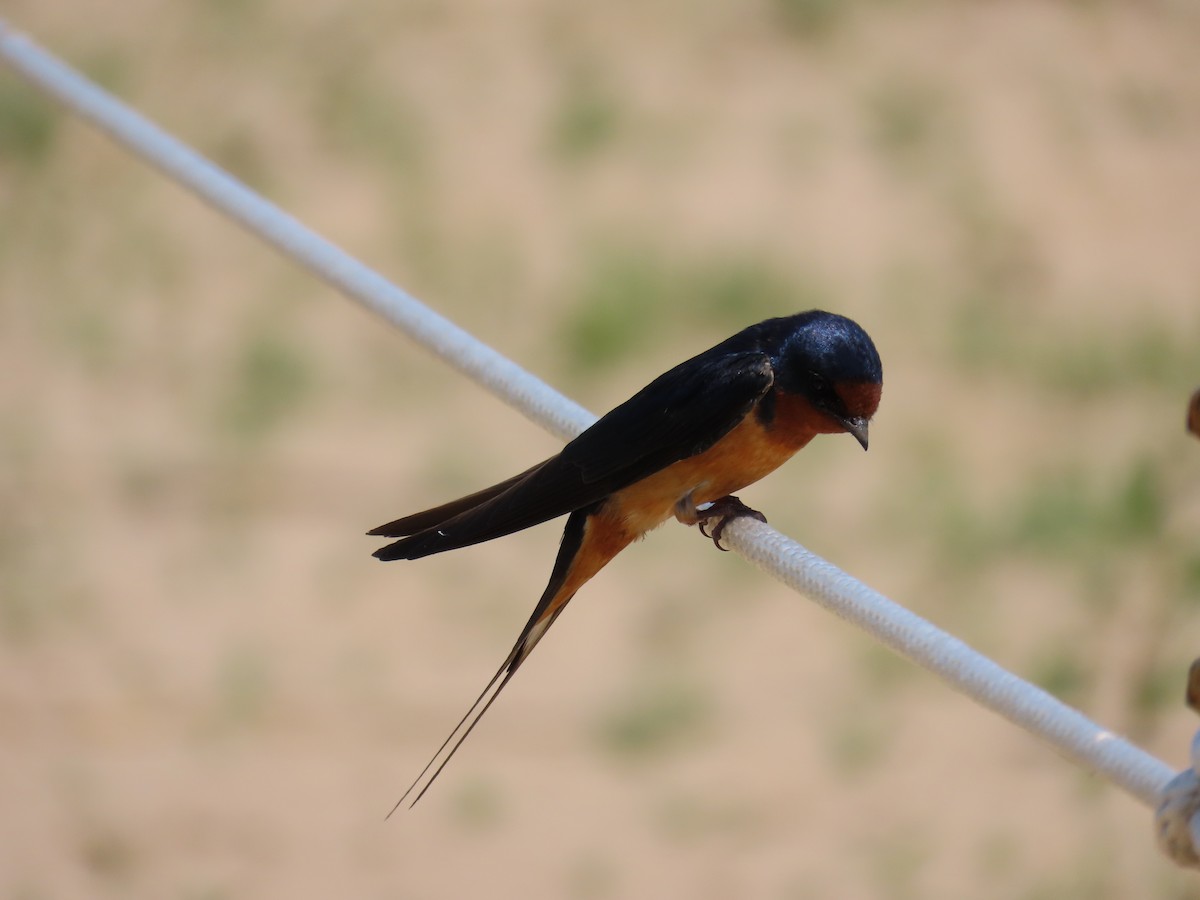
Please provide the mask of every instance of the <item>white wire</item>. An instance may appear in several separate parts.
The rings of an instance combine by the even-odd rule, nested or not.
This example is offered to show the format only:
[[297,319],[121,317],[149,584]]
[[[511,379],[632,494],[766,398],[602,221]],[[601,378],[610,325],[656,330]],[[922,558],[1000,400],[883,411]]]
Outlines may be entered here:
[[1045,740],[1074,762],[1100,773],[1152,808],[1158,803],[1163,789],[1174,773],[1165,763],[1107,730],[1039,688],[1017,677],[963,642],[941,630],[763,523],[746,517],[732,521],[721,537],[724,544],[738,551],[763,570],[861,628],[901,654],[934,672],[961,692]]
[[569,440],[595,421],[594,416],[535,377],[279,209],[106,92],[11,29],[0,19],[2,58],[24,78],[142,158],[305,268],[398,326],[413,339],[559,437]]
[[[405,330],[413,339],[559,437],[572,438],[594,421],[594,416],[293,219],[22,36],[13,33],[0,18],[0,57],[32,84],[42,90],[301,265]],[[1153,809],[1174,772],[1163,762],[1108,731],[1040,689],[1018,678],[972,648],[898,605],[762,523],[744,518],[731,523],[722,540],[767,572],[851,622],[969,696],[1052,745],[1073,761],[1102,775]]]

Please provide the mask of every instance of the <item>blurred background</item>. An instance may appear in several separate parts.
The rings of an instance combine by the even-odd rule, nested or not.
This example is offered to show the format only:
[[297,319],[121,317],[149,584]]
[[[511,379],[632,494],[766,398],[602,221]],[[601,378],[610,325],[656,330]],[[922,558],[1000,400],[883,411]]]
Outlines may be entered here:
[[[500,662],[546,582],[560,524],[443,557],[380,566],[366,528],[503,478],[556,450],[547,436],[0,69],[0,898],[622,898],[1189,898],[1200,888],[1156,854],[1149,812],[804,600],[674,524],[629,550],[587,587],[421,805],[381,820]],[[885,393],[866,456],[848,436],[823,438],[744,498],[789,535],[1179,767],[1196,721],[1181,703],[1186,666],[1200,650],[1200,448],[1183,431],[1185,399],[1200,380],[1200,19],[1190,2],[950,2],[946,0],[651,0],[584,5],[538,0],[43,2],[6,0],[6,18],[289,211],[595,411],[603,412],[666,368],[758,319],[817,306],[852,315],[874,335],[885,364]]]

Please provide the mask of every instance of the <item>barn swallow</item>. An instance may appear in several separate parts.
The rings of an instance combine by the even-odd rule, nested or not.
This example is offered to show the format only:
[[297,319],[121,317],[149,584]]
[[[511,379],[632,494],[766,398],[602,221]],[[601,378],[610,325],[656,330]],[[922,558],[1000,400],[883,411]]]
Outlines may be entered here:
[[774,471],[818,434],[850,432],[866,450],[869,422],[880,402],[883,369],[872,340],[858,324],[842,316],[816,310],[757,323],[664,373],[567,444],[560,453],[505,481],[437,507],[392,521],[370,531],[370,535],[401,538],[373,553],[379,560],[416,559],[494,539],[567,514],[567,520],[549,583],[507,657],[477,699],[392,810],[404,802],[438,760],[443,758],[412,802],[419,801],[578,590],[625,547],[671,517],[699,528],[719,546],[723,526],[738,516],[764,517],[731,495]]

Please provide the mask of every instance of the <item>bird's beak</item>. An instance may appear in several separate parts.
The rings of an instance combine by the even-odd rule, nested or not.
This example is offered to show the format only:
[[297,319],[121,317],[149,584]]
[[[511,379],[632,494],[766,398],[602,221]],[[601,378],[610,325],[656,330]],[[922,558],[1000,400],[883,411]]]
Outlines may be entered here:
[[865,452],[868,448],[868,422],[865,418],[859,417],[845,418],[842,422],[847,432],[854,436],[856,440],[860,443]]

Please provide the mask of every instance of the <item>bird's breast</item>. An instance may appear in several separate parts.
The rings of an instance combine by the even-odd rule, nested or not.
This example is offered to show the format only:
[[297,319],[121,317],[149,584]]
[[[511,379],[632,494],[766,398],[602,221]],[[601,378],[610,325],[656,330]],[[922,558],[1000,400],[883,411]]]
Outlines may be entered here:
[[766,422],[753,411],[709,449],[673,464],[612,495],[605,505],[605,514],[621,518],[631,530],[641,534],[655,527],[673,515],[676,503],[689,494],[696,505],[713,501],[742,489],[772,472],[808,443],[817,434],[834,430],[828,417],[817,411],[802,397],[777,392],[772,416]]

